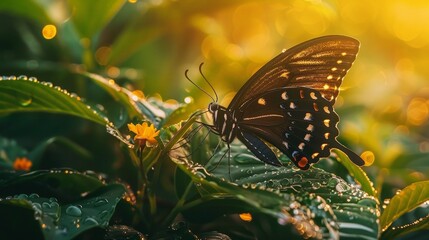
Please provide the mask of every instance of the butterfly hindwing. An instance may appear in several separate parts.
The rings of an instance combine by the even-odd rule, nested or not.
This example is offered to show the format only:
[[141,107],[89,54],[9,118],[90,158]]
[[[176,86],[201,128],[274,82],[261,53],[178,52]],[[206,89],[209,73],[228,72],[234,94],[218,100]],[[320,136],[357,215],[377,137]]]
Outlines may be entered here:
[[239,107],[247,101],[257,95],[274,89],[286,87],[306,87],[314,89],[320,92],[325,99],[334,102],[339,92],[339,89],[343,78],[351,66],[359,49],[359,42],[353,38],[342,36],[333,35],[318,38],[302,43],[283,52],[267,63],[252,76],[237,93],[230,104],[229,109],[235,109]]
[[238,124],[243,131],[251,132],[261,139],[271,144],[287,155],[299,168],[306,169],[313,163],[317,162],[320,157],[328,157],[330,154],[330,149],[340,145],[336,139],[339,133],[336,126],[339,119],[333,108],[333,103],[323,98],[320,92],[312,89],[299,87],[301,88],[282,88],[270,91],[260,95],[242,105],[238,112]]

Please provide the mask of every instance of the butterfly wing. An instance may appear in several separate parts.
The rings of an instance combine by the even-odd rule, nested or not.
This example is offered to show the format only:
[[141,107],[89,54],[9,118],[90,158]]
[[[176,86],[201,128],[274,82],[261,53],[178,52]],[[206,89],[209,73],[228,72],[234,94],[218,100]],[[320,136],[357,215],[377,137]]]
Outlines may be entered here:
[[337,35],[333,35],[313,39],[300,44],[283,52],[270,61],[257,71],[244,85],[235,96],[228,108],[233,109],[239,108],[242,104],[257,95],[268,91],[274,89],[285,87],[305,87],[314,89],[320,92],[325,99],[334,102],[339,92],[339,89],[343,78],[351,66],[356,57],[359,47],[359,42],[353,38]]
[[[338,116],[334,111],[333,106],[333,102],[324,98],[320,92],[307,88],[300,87],[296,88],[283,88],[272,90],[256,96],[252,99],[244,103],[237,112],[238,125],[241,132],[251,133],[256,137],[270,143],[288,156],[296,166],[302,169],[308,169],[311,163],[317,163],[321,157],[328,157],[330,154],[330,149],[335,148],[339,149],[346,153],[353,162],[358,165],[363,165],[363,160],[353,152],[342,145],[336,139],[339,133],[336,126],[339,120]],[[270,159],[266,160],[267,156],[262,158],[255,154],[259,158],[265,162],[270,164],[275,163],[277,159]],[[266,145],[261,148],[266,152]],[[248,140],[252,141],[252,137],[244,140]],[[243,141],[238,134],[238,138]],[[256,143],[261,146],[260,142]]]

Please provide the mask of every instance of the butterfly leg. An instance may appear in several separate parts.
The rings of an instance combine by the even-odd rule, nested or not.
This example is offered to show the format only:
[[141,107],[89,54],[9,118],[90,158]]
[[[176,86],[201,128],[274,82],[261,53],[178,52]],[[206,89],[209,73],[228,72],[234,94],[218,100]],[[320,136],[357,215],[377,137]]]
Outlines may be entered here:
[[[209,172],[212,171],[218,167],[220,163],[227,154],[228,153],[230,152],[230,149],[228,144],[228,150],[225,151],[215,165],[210,169],[208,169]],[[209,158],[208,162],[216,155],[214,154]],[[219,143],[215,150],[217,150],[217,149],[220,145]]]

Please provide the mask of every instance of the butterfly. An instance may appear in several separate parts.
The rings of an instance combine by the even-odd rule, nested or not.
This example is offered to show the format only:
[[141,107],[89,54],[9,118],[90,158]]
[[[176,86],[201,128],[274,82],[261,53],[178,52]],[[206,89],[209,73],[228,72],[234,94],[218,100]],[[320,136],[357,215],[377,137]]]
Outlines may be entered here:
[[340,120],[333,107],[343,79],[355,59],[359,49],[359,42],[351,37],[336,35],[330,35],[309,40],[284,51],[270,61],[257,71],[241,88],[234,97],[228,107],[224,107],[218,104],[217,100],[210,103],[207,110],[212,114],[213,124],[210,129],[219,136],[229,146],[232,141],[237,138],[261,161],[275,166],[282,165],[267,143],[275,147],[286,155],[299,169],[306,170],[321,158],[330,156],[330,151],[333,147],[345,153],[359,167],[365,163],[358,155],[337,141],[338,132],[337,125]]

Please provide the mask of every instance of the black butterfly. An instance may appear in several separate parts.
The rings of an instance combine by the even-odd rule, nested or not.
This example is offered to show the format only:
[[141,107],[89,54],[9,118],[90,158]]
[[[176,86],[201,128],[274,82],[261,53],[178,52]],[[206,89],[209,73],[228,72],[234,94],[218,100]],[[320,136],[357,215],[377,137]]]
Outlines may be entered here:
[[227,108],[218,105],[216,100],[208,105],[208,109],[213,118],[212,130],[229,145],[236,137],[254,154],[263,162],[277,166],[282,165],[266,142],[272,145],[288,156],[297,167],[304,170],[309,168],[310,164],[318,162],[321,157],[328,157],[332,148],[340,149],[357,165],[361,166],[365,163],[361,158],[336,140],[339,132],[336,126],[340,119],[333,108],[343,78],[355,59],[359,48],[359,42],[351,37],[332,35],[310,40],[284,51],[261,68],[248,80],[235,96]]

